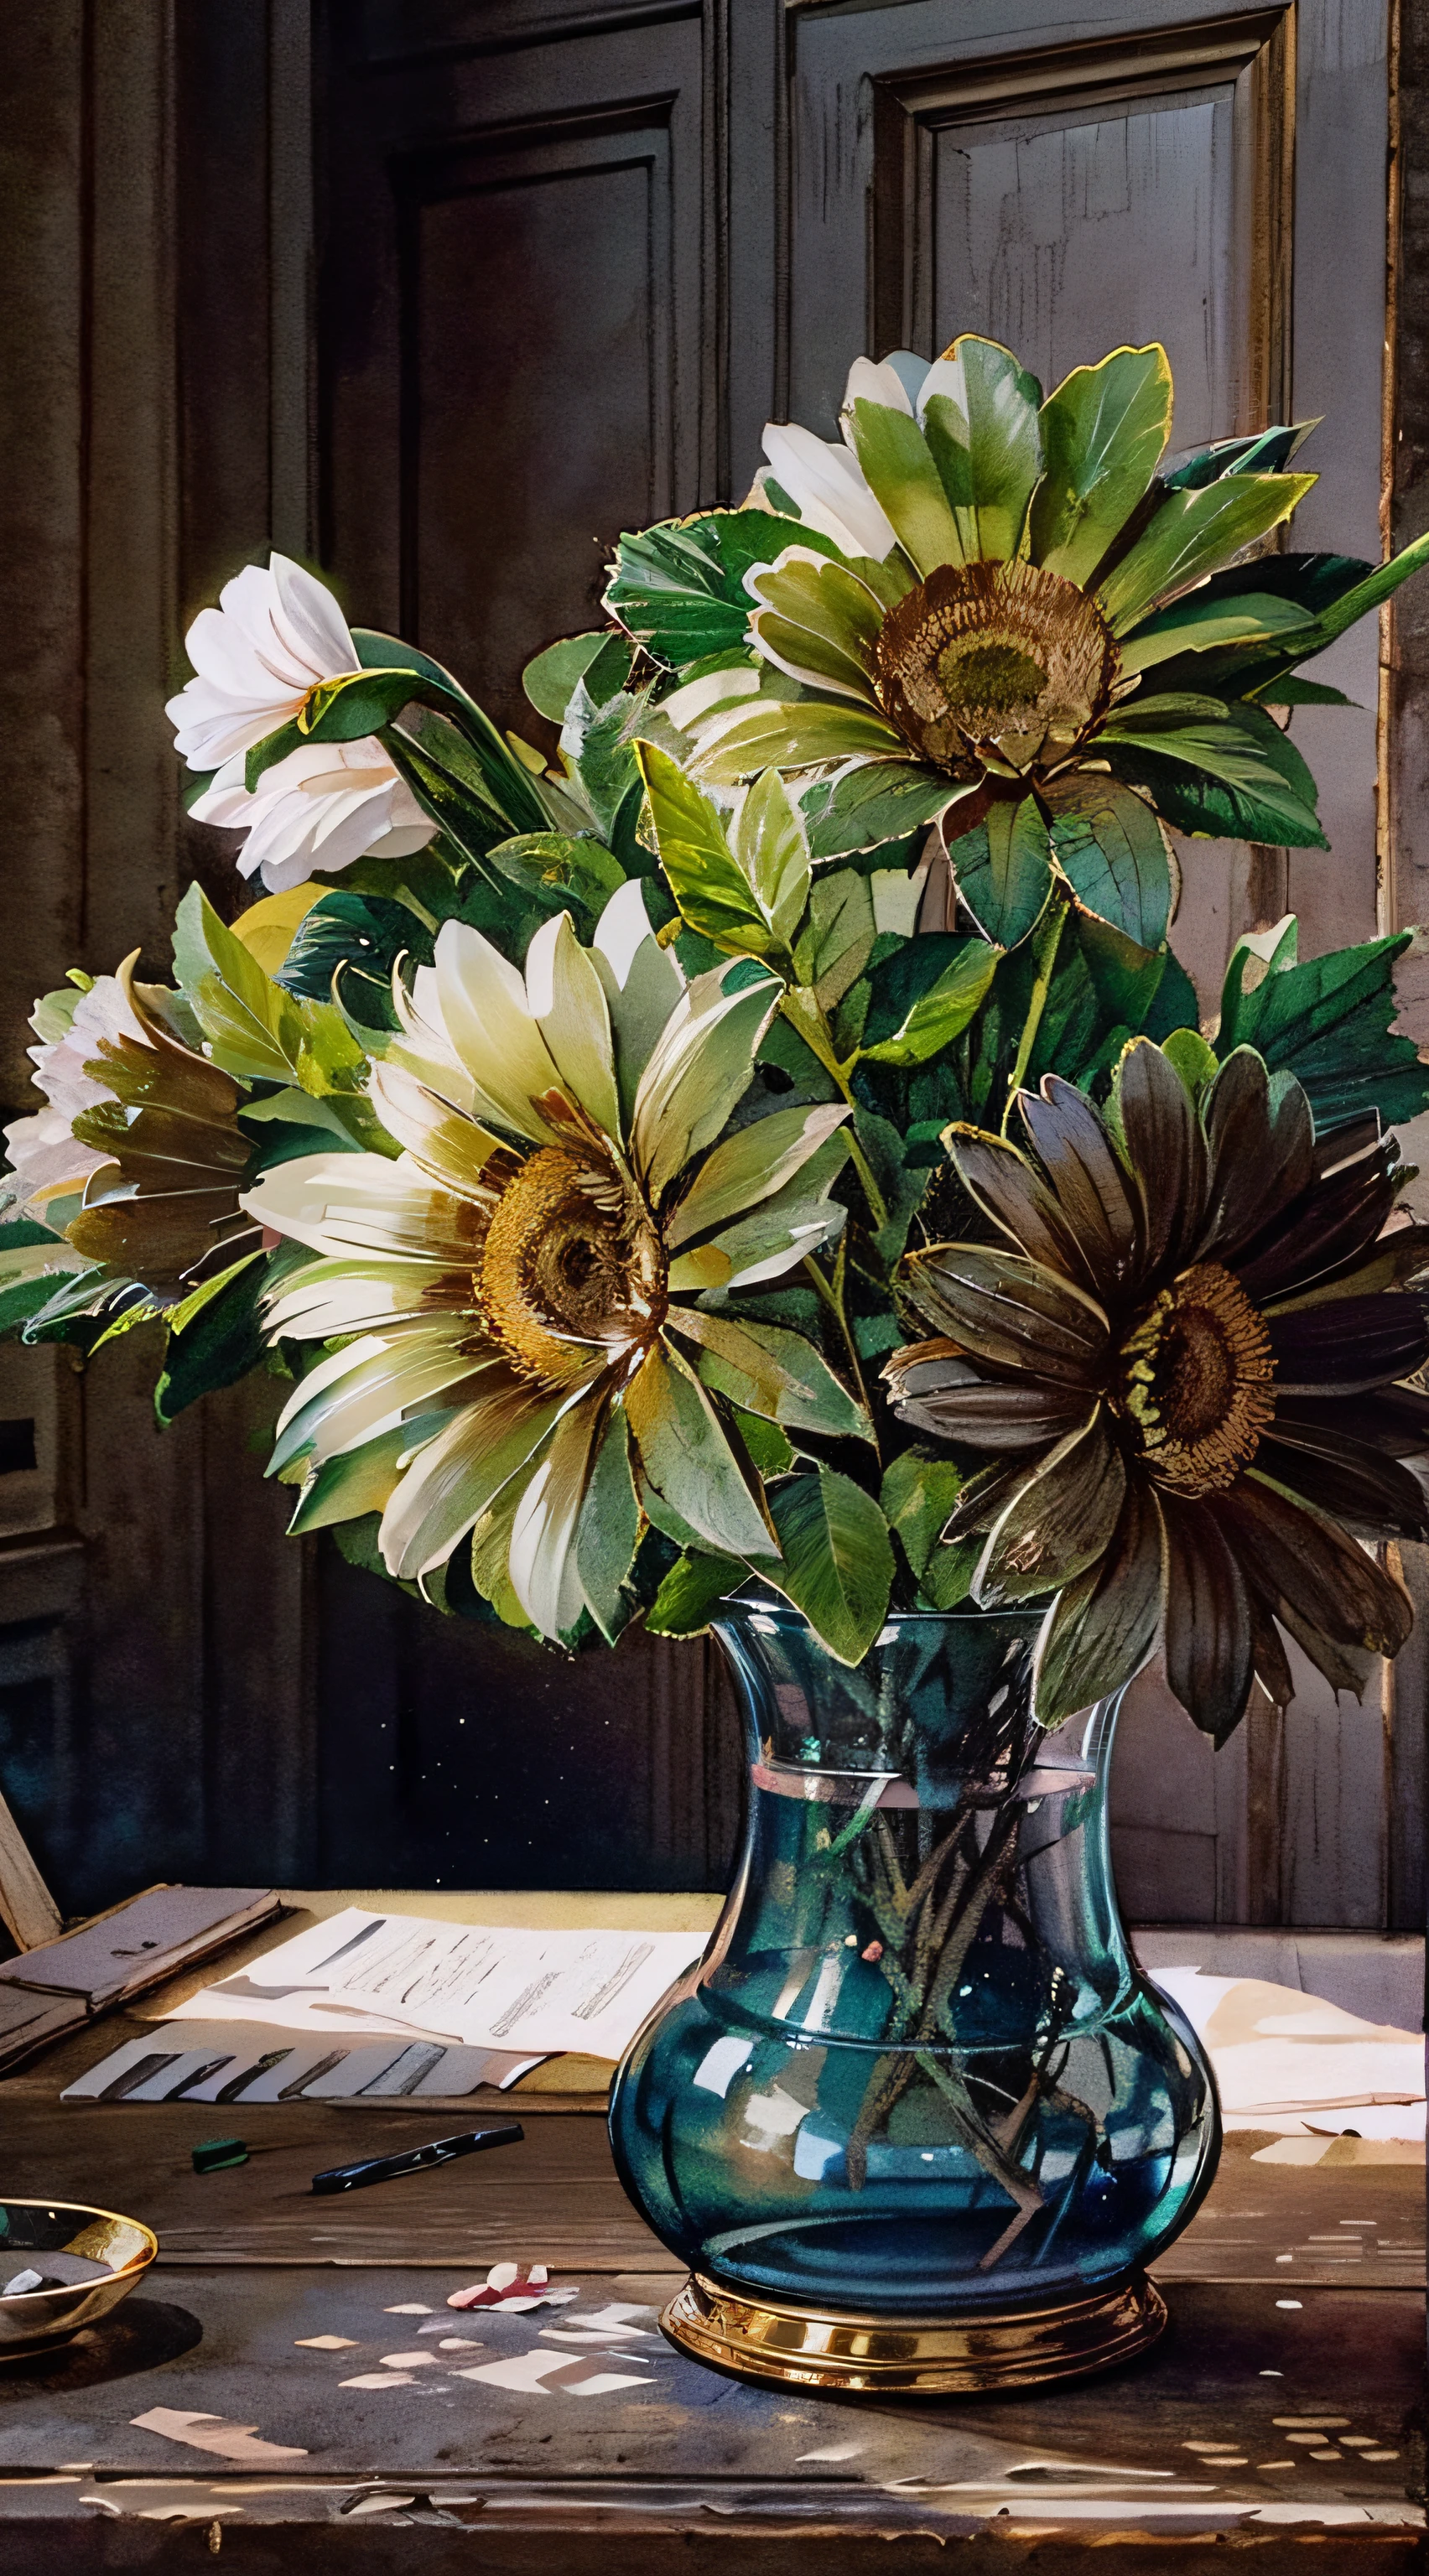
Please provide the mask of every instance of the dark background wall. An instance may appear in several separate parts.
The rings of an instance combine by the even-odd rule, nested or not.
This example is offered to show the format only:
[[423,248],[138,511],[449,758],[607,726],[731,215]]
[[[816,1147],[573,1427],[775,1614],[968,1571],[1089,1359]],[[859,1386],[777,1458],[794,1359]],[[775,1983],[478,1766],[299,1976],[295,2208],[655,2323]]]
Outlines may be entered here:
[[[6,906],[0,954],[0,1100],[25,1108],[24,1013],[71,962],[105,971],[138,942],[161,973],[174,903],[194,873],[229,911],[239,897],[224,843],[183,824],[163,700],[183,676],[182,630],[231,570],[275,544],[320,565],[362,622],[397,626],[454,664],[502,720],[537,731],[517,685],[528,652],[593,618],[604,552],[622,525],[740,495],[768,415],[830,425],[850,355],[992,328],[1053,374],[1126,335],[1169,338],[1187,439],[1252,426],[1285,408],[1328,414],[1302,540],[1378,553],[1382,527],[1402,543],[1425,518],[1426,37],[1378,0],[1279,0],[1263,9],[1120,0],[1079,21],[1042,0],[72,0],[8,0],[0,78],[0,562],[7,650],[0,803]],[[343,1563],[328,1542],[285,1542],[282,1500],[257,1472],[278,1389],[265,1381],[208,1401],[160,1436],[146,1409],[155,1356],[132,1336],[81,1376],[65,1354],[0,1350],[0,1416],[35,1421],[38,1467],[0,1482],[0,1780],[66,1907],[95,1905],[159,1875],[418,1884],[717,1885],[729,1859],[739,1800],[731,1708],[713,1651],[641,1639],[581,1663],[439,1619]],[[1413,1645],[1379,1705],[1260,1710],[1219,1758],[1145,1687],[1117,1767],[1118,1863],[1128,1909],[1144,1918],[1412,1924],[1423,1919],[1424,1660]],[[1331,860],[1224,844],[1188,851],[1183,945],[1209,995],[1237,931],[1296,906],[1308,950],[1429,910],[1429,610],[1411,590],[1384,631],[1346,644],[1339,678],[1366,711],[1305,742],[1324,782]]]

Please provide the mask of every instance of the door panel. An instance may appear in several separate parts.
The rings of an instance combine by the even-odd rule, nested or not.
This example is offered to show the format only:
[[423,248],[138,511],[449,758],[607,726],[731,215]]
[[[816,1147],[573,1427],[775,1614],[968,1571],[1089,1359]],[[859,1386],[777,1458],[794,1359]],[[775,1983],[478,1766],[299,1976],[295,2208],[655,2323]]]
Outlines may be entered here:
[[322,270],[324,553],[364,622],[394,625],[455,669],[503,724],[530,734],[539,727],[519,687],[522,664],[552,637],[599,622],[604,560],[621,528],[696,504],[711,418],[703,337],[702,26],[688,12],[632,30],[625,11],[608,33],[524,9],[431,9],[390,3],[332,13],[327,113],[329,214]]

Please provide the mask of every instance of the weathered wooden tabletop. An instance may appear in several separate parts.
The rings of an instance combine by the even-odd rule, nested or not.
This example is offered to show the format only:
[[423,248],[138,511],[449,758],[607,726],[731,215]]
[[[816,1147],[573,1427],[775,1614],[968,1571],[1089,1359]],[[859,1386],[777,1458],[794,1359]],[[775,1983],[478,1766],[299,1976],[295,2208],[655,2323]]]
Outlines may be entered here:
[[[1257,2573],[1405,2570],[1422,2565],[1423,2166],[1346,2140],[1314,2167],[1256,2160],[1265,2138],[1233,2136],[1206,2207],[1157,2269],[1173,2324],[1156,2349],[1124,2370],[1061,2388],[972,2401],[842,2400],[750,2387],[706,2370],[662,2341],[657,2314],[683,2275],[625,2199],[611,2165],[597,2093],[472,2097],[460,2105],[60,2106],[60,2088],[127,2033],[122,2018],[67,2042],[0,2085],[0,2191],[94,2202],[141,2217],[159,2232],[161,2257],[129,2301],[58,2355],[0,2368],[0,2569],[8,2576],[70,2576],[91,2568],[335,2569],[622,2576],[741,2557],[770,2576],[877,2567],[947,2569],[954,2544],[976,2565],[1090,2576],[1093,2566],[1194,2576],[1249,2548]],[[525,2123],[523,2144],[335,2201],[313,2198],[309,2180],[321,2167],[483,2119],[496,2105]],[[580,2298],[520,2315],[449,2311],[446,2298],[503,2259],[546,2263]],[[246,2166],[196,2177],[191,2146],[237,2129],[253,2151]]]

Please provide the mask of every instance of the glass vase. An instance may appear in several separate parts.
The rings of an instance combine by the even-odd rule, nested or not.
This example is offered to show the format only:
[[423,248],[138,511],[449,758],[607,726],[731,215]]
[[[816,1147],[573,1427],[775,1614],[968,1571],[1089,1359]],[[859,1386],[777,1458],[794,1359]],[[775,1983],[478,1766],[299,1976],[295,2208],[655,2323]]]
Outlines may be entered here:
[[609,2110],[613,2152],[626,2189],[662,2241],[692,2268],[663,2322],[674,2339],[706,2359],[754,2377],[822,2387],[943,2391],[1035,2383],[1105,2366],[1152,2341],[1166,2313],[1144,2267],[1190,2220],[1214,2172],[1220,2128],[1210,2071],[1188,2022],[1138,1975],[1117,1914],[1105,1805],[1117,1699],[1046,1735],[1029,1715],[1033,1613],[892,1616],[858,1668],[841,1666],[783,1601],[745,1597],[723,1604],[716,1631],[736,1678],[749,1736],[750,1783],[742,1864],[709,1950],[644,2027],[619,2070]]

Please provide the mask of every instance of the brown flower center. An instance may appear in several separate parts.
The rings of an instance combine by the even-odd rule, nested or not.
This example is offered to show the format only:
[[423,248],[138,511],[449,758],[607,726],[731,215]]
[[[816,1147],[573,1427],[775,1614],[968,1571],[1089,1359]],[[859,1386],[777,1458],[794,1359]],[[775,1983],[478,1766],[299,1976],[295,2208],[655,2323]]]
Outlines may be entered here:
[[1227,1488],[1250,1462],[1274,1416],[1273,1361],[1265,1321],[1233,1276],[1216,1262],[1190,1267],[1146,1309],[1123,1342],[1117,1407],[1134,1429],[1153,1480],[1177,1494],[1193,1500]]
[[940,567],[905,597],[884,621],[876,647],[874,681],[882,707],[920,756],[955,773],[969,774],[990,755],[1019,773],[1064,755],[1108,708],[1121,665],[1118,649],[1095,603],[1073,584],[1030,564],[977,562],[961,567]]
[[478,1299],[488,1330],[518,1369],[539,1381],[559,1383],[582,1370],[602,1349],[613,1359],[623,1349],[644,1350],[657,1332],[665,1312],[665,1257],[647,1212],[620,1172],[562,1145],[532,1153],[505,1188],[491,1216],[477,1280]]

